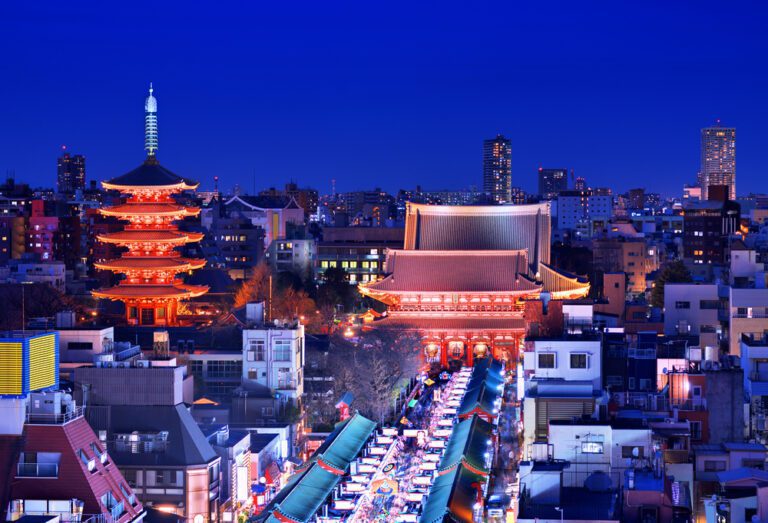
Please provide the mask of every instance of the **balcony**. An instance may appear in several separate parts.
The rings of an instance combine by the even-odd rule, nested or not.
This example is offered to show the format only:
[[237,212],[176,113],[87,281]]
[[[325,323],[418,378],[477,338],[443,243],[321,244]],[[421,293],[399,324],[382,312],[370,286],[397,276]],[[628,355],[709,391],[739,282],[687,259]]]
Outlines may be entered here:
[[63,425],[83,416],[84,412],[84,408],[80,406],[69,409],[67,412],[55,413],[27,412],[26,423],[28,424],[47,425]]
[[672,408],[676,408],[683,411],[703,411],[707,409],[706,400],[702,398],[694,400],[690,399],[682,401],[677,400],[673,400],[671,404]]
[[41,478],[58,478],[58,470],[59,466],[58,463],[18,463],[16,477]]

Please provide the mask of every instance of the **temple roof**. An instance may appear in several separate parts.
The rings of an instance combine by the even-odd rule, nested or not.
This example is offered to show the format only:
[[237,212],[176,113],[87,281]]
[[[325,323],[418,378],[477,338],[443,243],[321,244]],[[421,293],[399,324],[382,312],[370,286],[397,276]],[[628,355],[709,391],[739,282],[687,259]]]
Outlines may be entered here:
[[125,257],[123,258],[110,260],[103,262],[94,264],[98,269],[122,271],[124,269],[134,269],[173,270],[184,271],[201,267],[205,265],[206,261],[202,259],[193,259],[178,257]]
[[387,317],[371,322],[365,325],[379,328],[405,330],[437,330],[459,332],[482,330],[480,331],[507,330],[525,330],[526,326],[525,321],[522,317],[498,316],[469,316],[465,314],[454,316],[431,316],[427,314],[415,314],[390,313]]
[[109,180],[103,183],[105,188],[151,187],[170,187],[182,185],[190,189],[195,187],[199,184],[192,180],[184,178],[172,172],[161,165],[155,157],[149,157],[138,167],[127,173]]
[[174,203],[127,203],[111,207],[103,208],[99,210],[101,214],[111,216],[142,215],[149,215],[172,216],[180,215],[185,216],[193,216],[199,214],[200,208],[180,206]]
[[382,280],[363,285],[365,289],[388,293],[412,293],[435,292],[458,293],[534,293],[540,291],[541,287],[530,279],[519,277],[527,272],[527,252],[522,250],[512,251],[437,251],[391,250],[387,252],[386,269],[389,274]]
[[137,241],[138,242],[155,242],[162,243],[169,242],[182,243],[199,241],[203,238],[204,234],[200,233],[179,231],[157,230],[125,230],[98,236],[98,240],[109,243],[121,243]]
[[590,288],[590,283],[586,278],[556,269],[553,267],[544,263],[540,263],[538,279],[541,281],[545,290],[552,293],[554,298],[565,297],[573,298],[586,296]]
[[406,210],[405,250],[518,250],[527,249],[529,262],[534,268],[540,261],[549,262],[551,233],[550,203],[523,205],[473,206],[453,206],[431,205],[409,203]]
[[119,285],[112,287],[92,291],[93,297],[117,300],[136,298],[154,298],[177,299],[190,298],[202,295],[208,291],[208,287],[202,286],[196,286],[181,284],[155,285],[133,284],[127,285]]

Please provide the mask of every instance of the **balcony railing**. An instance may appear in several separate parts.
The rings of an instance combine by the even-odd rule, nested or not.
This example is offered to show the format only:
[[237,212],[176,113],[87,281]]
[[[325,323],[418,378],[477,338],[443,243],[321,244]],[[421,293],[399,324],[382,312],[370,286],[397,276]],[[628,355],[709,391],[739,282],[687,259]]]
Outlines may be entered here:
[[58,463],[17,463],[17,477],[58,478]]
[[746,319],[764,319],[768,318],[768,312],[754,312],[754,311],[750,314],[740,313],[736,313],[732,315],[733,318]]
[[672,407],[675,408],[686,411],[702,411],[707,409],[706,399],[702,399],[698,400],[686,400],[682,401],[674,400],[672,402]]
[[80,406],[70,409],[69,411],[62,413],[49,413],[27,412],[26,423],[30,424],[53,425],[65,424],[75,419],[82,417],[84,413],[84,408]]

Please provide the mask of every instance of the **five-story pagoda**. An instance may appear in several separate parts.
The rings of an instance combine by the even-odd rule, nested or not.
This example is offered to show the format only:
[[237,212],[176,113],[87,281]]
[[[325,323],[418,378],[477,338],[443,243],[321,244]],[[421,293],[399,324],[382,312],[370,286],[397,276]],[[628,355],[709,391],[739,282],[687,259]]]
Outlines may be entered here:
[[180,205],[172,196],[183,191],[196,189],[199,184],[176,175],[159,164],[155,154],[158,146],[157,131],[157,103],[151,84],[145,106],[145,148],[148,156],[142,165],[126,174],[101,183],[105,189],[118,191],[127,197],[125,203],[100,209],[102,215],[115,217],[127,223],[122,231],[97,236],[97,240],[127,248],[120,258],[95,263],[96,268],[126,275],[118,285],[92,292],[95,297],[125,302],[126,321],[133,325],[179,325],[177,314],[179,301],[202,295],[208,291],[208,287],[185,284],[179,275],[204,266],[206,260],[185,258],[176,250],[188,243],[200,241],[204,234],[180,230],[176,222],[188,216],[195,216],[200,212],[199,208]]

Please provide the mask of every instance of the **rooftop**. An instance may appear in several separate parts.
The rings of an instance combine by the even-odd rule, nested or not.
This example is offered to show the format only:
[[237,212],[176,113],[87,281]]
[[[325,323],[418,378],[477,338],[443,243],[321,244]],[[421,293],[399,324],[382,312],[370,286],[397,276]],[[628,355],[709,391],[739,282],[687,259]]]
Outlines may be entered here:
[[189,188],[193,188],[197,186],[197,182],[179,176],[162,166],[160,164],[155,157],[150,157],[138,167],[123,175],[113,178],[103,184],[107,188],[112,188],[108,186],[123,187],[162,187],[175,186],[181,184]]

